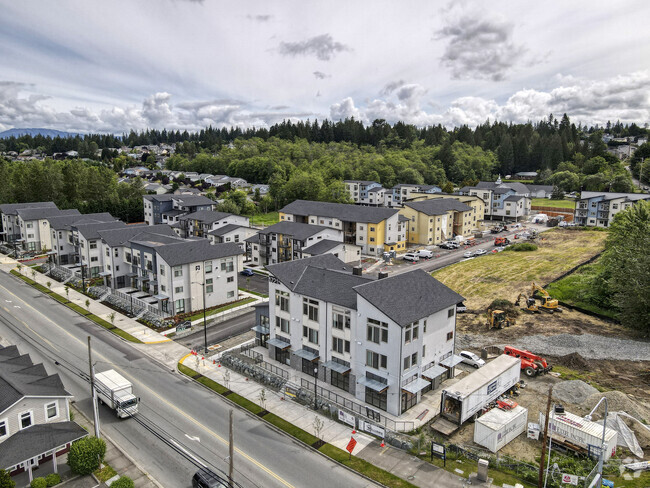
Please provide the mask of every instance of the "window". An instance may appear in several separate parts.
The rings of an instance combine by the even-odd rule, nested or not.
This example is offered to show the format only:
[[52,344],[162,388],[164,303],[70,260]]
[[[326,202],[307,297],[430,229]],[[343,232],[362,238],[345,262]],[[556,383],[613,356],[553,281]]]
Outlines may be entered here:
[[2,420],[1,422],[0,420],[0,439],[8,435],[8,425],[6,420]]
[[166,292],[166,286],[161,284],[160,287],[161,292],[164,292],[162,293]]
[[332,342],[332,350],[340,354],[346,353],[350,353],[350,341],[345,340],[340,338],[333,337]]
[[228,291],[227,294],[227,298],[233,298],[234,296],[234,291]]
[[276,327],[280,328],[281,332],[288,333],[290,332],[289,327],[289,320],[284,318],[276,317]]
[[31,426],[33,422],[32,413],[31,411],[23,413],[20,416],[20,428],[21,430]]
[[309,320],[318,321],[319,304],[317,300],[308,299],[303,297],[303,315],[308,316]]
[[183,271],[181,266],[175,266],[173,267],[174,277],[182,277],[183,275]]
[[98,257],[96,256],[92,256],[90,260],[92,262],[96,262],[98,261]]
[[404,361],[404,364],[403,369],[406,370],[410,369],[411,365],[411,358],[410,356],[406,356],[403,361]]
[[350,311],[346,311],[336,308],[332,308],[332,320],[333,320],[332,324],[334,329],[342,330],[345,328],[350,328],[350,315],[351,315]]
[[345,391],[349,391],[349,380],[350,374],[342,374],[332,370],[331,375],[331,383],[332,385]]
[[289,293],[284,291],[276,290],[275,296],[275,300],[276,306],[279,306],[280,310],[288,312],[289,310]]
[[453,331],[447,333],[446,340],[448,341],[453,339],[453,333],[454,335]]
[[388,324],[372,319],[368,319],[367,328],[367,340],[378,344],[381,342],[388,342]]
[[385,411],[387,408],[387,389],[380,393],[366,387],[365,390],[365,402],[375,407]]
[[109,257],[110,257],[110,253],[109,248],[106,248],[105,251],[106,256]]
[[212,263],[210,262],[206,262],[204,268],[205,274],[212,273]]
[[233,258],[229,258],[221,261],[221,271],[230,272],[234,271],[234,267]]
[[58,417],[58,407],[57,402],[53,402],[45,405],[46,417],[49,420]]
[[125,259],[127,263],[131,263],[132,261],[132,257],[130,252],[126,252],[125,255]]
[[412,366],[416,366],[418,361],[418,353],[416,352],[411,355],[411,364]]
[[422,357],[424,358],[426,354],[426,345],[423,345],[422,352]]
[[160,265],[159,272],[159,273],[161,276],[165,276],[165,267],[164,265]]
[[229,283],[234,282],[234,277],[230,276],[232,277],[227,277],[227,282]]
[[368,366],[376,369],[383,368],[387,368],[387,356],[379,354],[370,350],[366,350],[366,366]]
[[308,339],[309,342],[316,344],[318,344],[318,330],[303,326],[303,337]]
[[370,232],[375,232],[375,227],[370,227]]
[[450,308],[448,311],[448,318],[450,318],[454,316],[455,312],[455,308]]
[[177,293],[182,293],[183,291],[183,286],[178,286],[174,288],[174,292]]
[[206,289],[206,293],[212,293],[213,291],[213,279],[211,278],[208,279],[207,278],[205,283]]
[[404,338],[405,345],[413,340],[416,340],[419,336],[419,329],[418,322],[414,322],[405,327]]
[[370,237],[370,242],[375,242],[375,238],[374,237]]
[[175,311],[177,314],[180,313],[184,313],[185,311],[185,300],[183,299],[179,299],[175,301]]

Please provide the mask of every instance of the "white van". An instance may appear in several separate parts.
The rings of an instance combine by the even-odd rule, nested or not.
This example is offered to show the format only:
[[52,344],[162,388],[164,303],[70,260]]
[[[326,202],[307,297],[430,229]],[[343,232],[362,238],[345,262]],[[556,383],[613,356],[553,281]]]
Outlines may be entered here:
[[414,254],[417,254],[419,258],[425,259],[427,260],[433,257],[434,256],[433,252],[425,249],[415,252],[417,253]]
[[409,252],[404,255],[403,258],[406,261],[416,262],[419,261],[419,256],[418,254],[413,252]]

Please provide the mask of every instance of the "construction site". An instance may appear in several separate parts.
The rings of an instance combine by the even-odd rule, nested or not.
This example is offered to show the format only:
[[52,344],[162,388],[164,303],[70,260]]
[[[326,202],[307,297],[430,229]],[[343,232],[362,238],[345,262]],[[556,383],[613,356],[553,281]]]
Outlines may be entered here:
[[[584,419],[603,397],[607,398],[609,415],[607,425],[614,447],[611,451],[621,463],[638,463],[650,459],[650,344],[645,338],[609,319],[581,312],[560,303],[546,292],[545,286],[600,254],[604,247],[605,233],[556,229],[542,233],[536,240],[537,250],[530,252],[512,252],[496,253],[481,259],[462,262],[433,273],[438,280],[463,292],[467,312],[458,315],[456,349],[470,351],[487,360],[486,367],[498,358],[509,356],[521,359],[520,383],[464,422],[458,422],[444,433],[434,426],[428,435],[435,439],[457,445],[486,449],[503,456],[534,464],[539,462],[544,428],[543,418],[549,405],[552,422],[561,420],[566,428],[586,432],[591,424]],[[554,426],[553,452],[588,457],[593,446],[601,441],[577,441],[583,434],[559,436],[562,426]],[[617,486],[650,487],[647,463],[635,472],[624,469],[608,477]],[[460,364],[465,371],[449,382],[459,382],[446,387],[453,396],[469,390],[473,368]],[[604,411],[602,407],[592,414],[594,422],[602,421]],[[445,417],[445,392],[441,417]],[[552,386],[552,394],[549,402],[549,390]]]

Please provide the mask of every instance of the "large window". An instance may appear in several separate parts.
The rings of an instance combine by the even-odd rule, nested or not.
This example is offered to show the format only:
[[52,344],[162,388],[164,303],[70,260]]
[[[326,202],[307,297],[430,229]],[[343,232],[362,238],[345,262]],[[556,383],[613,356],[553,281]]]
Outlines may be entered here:
[[204,270],[206,274],[212,273],[213,268],[212,266],[212,262],[205,262]]
[[46,412],[46,418],[49,420],[58,417],[58,407],[57,402],[51,402],[53,403],[46,404],[45,408]]
[[275,295],[275,302],[276,306],[279,306],[280,310],[288,312],[289,310],[289,293],[281,290],[276,290]]
[[417,404],[417,394],[413,394],[406,391],[402,391],[401,404],[401,412],[403,413]]
[[303,326],[303,337],[308,339],[308,341],[314,344],[318,344],[318,330],[310,328],[306,326]]
[[174,266],[173,269],[174,273],[174,277],[182,277],[183,275],[183,271],[181,266]]
[[319,301],[306,298],[303,298],[303,315],[307,316],[310,320],[314,321],[318,321]]
[[332,370],[331,375],[331,384],[336,387],[341,389],[349,393],[349,380],[350,374],[342,374]]
[[386,369],[387,367],[387,358],[386,356],[367,349],[366,354],[366,366],[368,366],[377,369],[381,368]]
[[416,352],[409,356],[404,357],[404,370],[407,370],[417,365],[418,353]]
[[33,422],[33,415],[31,411],[30,412],[26,412],[21,414],[20,417],[20,429],[24,429],[31,426]]
[[333,337],[332,340],[332,351],[341,354],[350,352],[350,341],[341,338]]
[[289,334],[288,333],[290,332],[289,325],[290,323],[288,319],[281,318],[276,316],[276,327],[280,328],[281,332]]
[[417,321],[406,326],[404,332],[404,340],[405,344],[417,339],[419,336],[419,327]]
[[206,289],[206,293],[212,293],[213,291],[213,280],[212,278],[208,278],[205,282]]
[[175,313],[177,314],[186,312],[185,311],[185,299],[179,299],[175,301]]
[[334,329],[342,330],[345,328],[350,328],[351,314],[349,310],[345,310],[334,308],[332,310],[332,321],[333,319],[332,325]]
[[368,319],[367,324],[367,340],[378,344],[381,342],[388,342],[388,324],[383,322],[378,321],[373,319]]
[[228,258],[226,259],[221,261],[221,271],[230,272],[234,271],[234,265],[233,258]]
[[365,402],[381,410],[386,411],[387,407],[387,390],[380,393],[367,387],[365,389]]

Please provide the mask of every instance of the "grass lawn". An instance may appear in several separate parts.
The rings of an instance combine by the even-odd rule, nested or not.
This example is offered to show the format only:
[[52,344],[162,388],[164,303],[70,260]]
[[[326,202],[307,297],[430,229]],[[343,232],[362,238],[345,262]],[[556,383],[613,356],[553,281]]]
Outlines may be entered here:
[[520,292],[529,292],[533,281],[540,285],[544,285],[603,250],[607,233],[583,231],[573,231],[554,229],[541,234],[537,240],[538,250],[529,252],[506,252],[491,254],[452,265],[435,272],[433,276],[465,297],[468,308],[477,309],[484,309],[495,299],[500,298],[514,301]]
[[240,290],[263,298],[267,298],[268,296],[268,295],[251,290],[241,287],[237,288]]
[[260,225],[269,226],[275,224],[279,222],[279,214],[276,210],[275,212],[270,212],[263,214],[257,214],[250,217],[250,225]]
[[[251,302],[256,299],[249,297],[219,308],[207,311],[206,316],[207,318],[213,315],[235,307],[241,306]],[[200,319],[198,318],[203,318],[203,311],[192,315],[186,319],[192,321]]]
[[540,198],[533,198],[530,205],[534,206],[553,207],[559,208],[574,209],[575,207],[575,200],[556,200]]
[[616,318],[616,313],[612,310],[608,308],[602,308],[596,304],[592,303],[589,299],[592,283],[601,270],[600,259],[595,262],[585,266],[563,279],[549,285],[547,289],[551,296],[570,305],[573,305],[612,318]]

